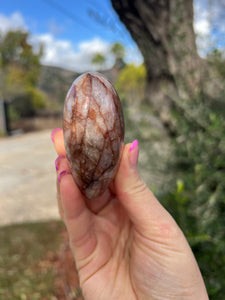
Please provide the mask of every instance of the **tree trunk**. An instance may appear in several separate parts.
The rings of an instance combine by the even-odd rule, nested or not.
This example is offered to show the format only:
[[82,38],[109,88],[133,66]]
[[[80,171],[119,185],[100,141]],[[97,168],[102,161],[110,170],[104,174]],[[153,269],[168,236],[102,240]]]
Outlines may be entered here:
[[143,56],[147,70],[147,98],[156,110],[160,113],[162,118],[165,119],[169,108],[178,98],[186,98],[194,95],[199,89],[201,60],[197,53],[194,30],[193,29],[193,0],[111,0],[113,6],[118,15],[129,31],[136,42]]

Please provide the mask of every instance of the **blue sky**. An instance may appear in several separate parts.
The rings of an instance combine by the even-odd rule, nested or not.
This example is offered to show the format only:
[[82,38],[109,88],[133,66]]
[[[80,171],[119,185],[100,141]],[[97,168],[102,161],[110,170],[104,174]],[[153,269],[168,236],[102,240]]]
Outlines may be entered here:
[[[124,44],[126,48],[126,61],[138,64],[142,63],[142,57],[135,44],[111,6],[110,0],[38,0],[0,0],[0,31],[5,32],[10,29],[15,29],[20,28],[24,30],[28,30],[31,34],[30,42],[36,47],[41,41],[45,47],[45,52],[42,61],[45,64],[58,66],[79,71],[84,71],[92,69],[91,59],[96,52],[108,53],[111,44],[118,41]],[[195,28],[199,35],[198,43],[200,51],[208,46],[212,39],[212,33],[214,32],[213,39],[217,39],[216,44],[224,48],[225,22],[221,15],[221,10],[216,5],[213,10],[215,22],[212,18],[212,7],[209,13],[208,5],[209,0],[195,0]],[[107,55],[106,68],[112,64],[112,57]]]
[[[9,16],[13,12],[20,12],[31,32],[35,34],[43,33],[49,31],[58,36],[58,38],[67,39],[78,41],[85,39],[90,40],[94,35],[99,36],[110,42],[116,40],[121,39],[119,32],[121,28],[117,16],[111,7],[110,1],[104,0],[93,0],[83,1],[77,0],[73,1],[69,0],[62,1],[58,0],[36,0],[32,1],[28,0],[8,0],[6,1],[2,1],[0,8],[1,12]],[[96,20],[95,14],[98,14],[102,18],[103,24]]]

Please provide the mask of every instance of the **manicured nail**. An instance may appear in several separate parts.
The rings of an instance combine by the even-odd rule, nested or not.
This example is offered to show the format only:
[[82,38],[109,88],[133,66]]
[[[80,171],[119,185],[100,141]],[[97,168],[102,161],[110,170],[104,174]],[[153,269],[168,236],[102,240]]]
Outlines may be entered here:
[[51,139],[54,144],[54,134],[58,131],[63,129],[60,128],[55,128],[51,133]]
[[59,169],[59,165],[58,167],[59,164],[59,161],[63,158],[65,158],[65,155],[62,155],[62,154],[58,156],[55,161],[55,167],[57,171]]
[[130,148],[129,151],[130,152],[136,147],[138,146],[138,140],[134,140],[136,141],[132,141],[134,142],[132,143]]
[[60,182],[63,176],[67,174],[70,174],[65,170],[61,172],[60,172],[58,176],[58,181]]
[[129,158],[130,166],[132,167],[136,167],[138,160],[139,149],[138,145],[138,141],[136,139],[131,145],[129,151]]

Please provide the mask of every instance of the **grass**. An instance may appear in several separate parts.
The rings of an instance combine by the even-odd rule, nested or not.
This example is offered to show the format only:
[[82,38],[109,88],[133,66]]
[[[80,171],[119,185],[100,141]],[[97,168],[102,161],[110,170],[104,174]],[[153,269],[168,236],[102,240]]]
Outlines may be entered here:
[[63,299],[57,297],[55,286],[56,274],[54,266],[55,261],[57,261],[57,252],[62,242],[62,232],[64,227],[61,222],[48,222],[44,223],[29,223],[25,224],[8,226],[0,228],[0,299],[9,300],[50,300]]

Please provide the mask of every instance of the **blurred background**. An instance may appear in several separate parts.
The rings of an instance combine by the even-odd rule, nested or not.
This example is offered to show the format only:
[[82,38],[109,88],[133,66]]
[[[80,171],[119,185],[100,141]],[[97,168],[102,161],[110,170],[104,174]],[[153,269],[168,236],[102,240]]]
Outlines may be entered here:
[[0,299],[16,300],[39,299],[82,299],[67,243],[64,227],[59,219],[55,198],[55,178],[54,161],[56,157],[50,137],[52,129],[62,126],[62,115],[65,96],[74,79],[85,71],[100,71],[114,84],[122,102],[126,123],[125,143],[138,139],[140,144],[139,169],[144,180],[174,217],[186,235],[199,264],[211,299],[224,300],[225,288],[225,75],[225,5],[223,0],[168,0],[164,1],[124,0],[89,0],[85,1],[55,0],[9,0],[0,2],[0,286]]

